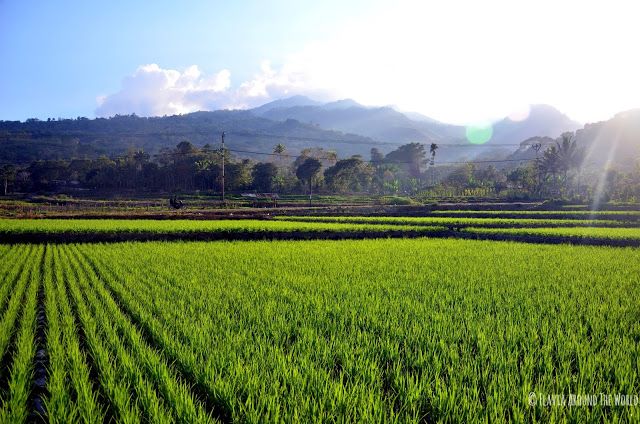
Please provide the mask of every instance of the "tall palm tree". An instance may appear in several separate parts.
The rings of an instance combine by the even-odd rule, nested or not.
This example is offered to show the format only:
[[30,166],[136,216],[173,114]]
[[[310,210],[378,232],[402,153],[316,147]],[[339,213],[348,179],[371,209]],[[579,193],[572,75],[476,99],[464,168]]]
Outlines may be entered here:
[[584,157],[584,153],[583,149],[578,147],[576,139],[572,133],[565,133],[561,136],[561,140],[556,142],[556,145],[548,148],[543,154],[542,158],[536,162],[540,173],[545,176],[551,176],[552,183],[558,183],[557,179],[558,174],[562,174],[562,184],[567,188],[569,184],[569,172],[580,167]]
[[286,147],[284,144],[280,143],[278,143],[275,147],[274,145],[273,153],[279,156],[279,157],[285,153],[286,151]]
[[281,168],[283,164],[283,156],[285,156],[286,151],[286,147],[283,143],[279,143],[273,147],[273,153],[278,156],[276,161],[278,168]]
[[435,143],[431,143],[430,148],[430,155],[431,157],[430,161],[430,165],[434,165],[435,158],[436,154],[436,150],[440,147]]

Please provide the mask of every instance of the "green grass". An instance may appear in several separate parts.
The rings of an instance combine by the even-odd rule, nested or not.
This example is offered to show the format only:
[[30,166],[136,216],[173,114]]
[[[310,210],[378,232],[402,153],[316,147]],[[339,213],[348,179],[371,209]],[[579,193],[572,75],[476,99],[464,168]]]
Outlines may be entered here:
[[47,344],[50,357],[47,401],[50,422],[115,420],[121,422],[438,422],[567,421],[571,422],[636,421],[638,411],[632,407],[554,408],[528,405],[528,394],[638,394],[640,390],[640,280],[640,249],[527,244],[447,239],[383,240],[356,241],[252,242],[169,242],[28,246],[0,246],[0,255],[16,265],[0,262],[3,295],[0,335],[9,332],[8,375],[1,390],[3,418],[22,423],[26,414],[25,387],[29,387],[33,353],[35,292],[43,286],[47,324]]

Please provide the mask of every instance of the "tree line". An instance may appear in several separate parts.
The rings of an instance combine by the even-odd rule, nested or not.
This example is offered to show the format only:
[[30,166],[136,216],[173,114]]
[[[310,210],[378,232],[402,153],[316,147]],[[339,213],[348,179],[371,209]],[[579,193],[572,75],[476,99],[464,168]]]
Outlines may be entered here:
[[230,192],[248,191],[279,194],[320,193],[330,194],[361,193],[376,195],[404,195],[422,197],[453,197],[463,195],[528,199],[561,198],[588,202],[597,195],[600,199],[633,202],[640,201],[640,168],[625,173],[614,170],[586,171],[582,169],[584,151],[569,132],[544,150],[538,159],[515,166],[498,167],[486,164],[437,165],[437,144],[407,143],[386,154],[373,147],[367,160],[359,155],[340,159],[335,152],[321,148],[308,148],[296,155],[291,155],[284,144],[275,145],[267,160],[259,161],[238,157],[230,150],[222,151],[209,145],[199,148],[188,141],[182,141],[172,149],[165,148],[153,157],[142,150],[133,150],[122,156],[85,159],[35,161],[26,166],[5,165],[0,168],[3,195],[13,192],[32,193],[83,190],[98,194],[123,193],[139,194],[150,193],[183,193],[200,192],[217,194],[222,188],[222,159],[225,163],[225,188]]

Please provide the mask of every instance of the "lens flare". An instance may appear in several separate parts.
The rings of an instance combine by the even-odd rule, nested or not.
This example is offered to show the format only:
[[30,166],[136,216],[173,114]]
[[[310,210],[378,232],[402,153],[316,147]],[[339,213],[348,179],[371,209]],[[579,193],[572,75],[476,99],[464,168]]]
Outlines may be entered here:
[[493,134],[493,129],[491,124],[482,124],[484,125],[466,126],[466,137],[469,142],[473,144],[483,144],[489,141]]

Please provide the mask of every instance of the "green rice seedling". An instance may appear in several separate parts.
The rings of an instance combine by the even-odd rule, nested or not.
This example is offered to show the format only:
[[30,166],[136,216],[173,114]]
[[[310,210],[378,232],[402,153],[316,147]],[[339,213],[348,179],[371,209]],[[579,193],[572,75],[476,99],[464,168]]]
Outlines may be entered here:
[[100,377],[100,383],[108,399],[119,422],[128,423],[142,423],[142,415],[138,405],[131,397],[129,384],[118,371],[118,366],[99,335],[98,324],[91,314],[79,289],[80,281],[80,275],[77,269],[67,261],[62,261],[64,268],[64,277],[67,282],[67,289],[71,294],[84,332],[93,358],[97,366]]
[[171,405],[177,418],[182,422],[213,422],[199,403],[194,400],[193,396],[188,387],[176,377],[175,373],[167,364],[162,356],[146,344],[141,334],[120,309],[104,286],[101,280],[93,269],[94,264],[87,261],[85,257],[80,254],[77,249],[73,249],[74,260],[84,269],[88,281],[92,286],[88,291],[88,297],[93,291],[100,299],[92,295],[95,303],[101,302],[102,309],[96,308],[96,313],[105,313],[109,315],[106,320],[113,320],[121,332],[125,336],[125,340],[131,347],[132,354],[136,359],[140,372],[146,371],[156,386],[160,389],[169,405]]
[[[34,248],[27,257],[25,267],[16,267],[13,275],[17,280],[11,277],[8,278],[3,286],[7,287],[7,290],[11,290],[11,294],[3,316],[0,322],[0,357],[4,356],[6,352],[12,337],[15,333],[16,323],[27,287],[28,287],[30,274],[34,266],[38,262],[32,257]],[[13,281],[13,288],[11,281]]]
[[[162,344],[163,349],[183,367],[193,367],[194,381],[206,375],[210,392],[223,399],[234,420],[281,420],[410,421],[541,420],[562,419],[598,421],[628,418],[629,410],[600,408],[558,410],[528,406],[527,393],[635,392],[638,382],[634,361],[638,328],[632,317],[639,310],[629,293],[637,293],[637,249],[592,248],[451,240],[375,240],[330,242],[178,243],[130,244],[79,248],[98,271],[109,266],[111,277],[103,277],[121,305]],[[617,325],[611,328],[601,318],[604,309]],[[162,257],[168,266],[157,266],[157,257]]]
[[40,270],[41,258],[44,253],[44,247],[40,245],[32,257],[29,272],[22,277],[24,283],[28,284],[16,341],[7,396],[3,400],[0,412],[0,422],[15,423],[25,422],[29,414],[28,400],[31,391],[33,366],[36,350],[35,346],[36,316],[37,295],[40,284]]
[[3,279],[0,288],[0,312],[4,312],[5,307],[10,298],[10,294],[13,294],[17,288],[17,285],[19,280],[31,262],[30,257],[33,250],[33,246],[26,246],[22,245],[14,248],[2,264]]
[[[101,271],[105,273],[101,277],[119,297],[118,301],[128,308],[128,312],[150,332],[152,336],[160,345],[162,351],[170,355],[183,372],[209,391],[207,396],[211,398],[213,403],[217,405],[213,414],[218,416],[227,414],[219,409],[225,404],[227,409],[232,406],[229,399],[223,396],[214,385],[202,364],[207,362],[206,352],[199,352],[191,350],[183,343],[184,339],[175,337],[175,332],[159,323],[157,319],[145,309],[140,299],[133,299],[116,280],[106,276],[107,272]],[[189,399],[183,385],[172,388],[167,388],[168,396],[173,397],[177,396],[182,397],[175,404],[180,416],[192,417],[198,421],[209,420],[204,414],[200,407],[192,406],[193,400]],[[162,373],[172,373],[169,369],[159,366],[157,370],[161,373],[156,377],[162,379]],[[157,366],[161,364],[150,355],[146,359]],[[174,380],[164,381],[159,384],[166,385]]]
[[[105,327],[105,333],[120,356],[126,358],[123,362],[130,365],[128,371],[136,381],[137,385],[146,385],[144,398],[150,409],[149,413],[154,422],[161,422],[166,414],[159,403],[153,399],[151,387],[158,387],[166,397],[166,401],[174,410],[175,416],[181,422],[211,422],[204,410],[194,401],[188,387],[178,382],[170,369],[158,354],[150,349],[144,342],[136,329],[122,313],[91,270],[91,266],[77,256],[76,252],[72,252],[71,260],[84,270],[87,283],[94,285],[86,290],[87,297],[94,306],[94,312],[101,322],[110,323],[112,319],[120,332],[125,336],[125,340],[131,344],[131,355],[126,351],[113,326]],[[150,386],[146,379],[146,375],[155,385]],[[96,296],[100,294],[101,300]]]
[[[66,383],[74,401],[71,406],[74,414],[80,417],[81,421],[87,423],[100,423],[104,421],[104,412],[98,400],[98,393],[93,387],[86,353],[81,349],[78,332],[78,326],[68,299],[68,293],[65,285],[64,264],[66,258],[61,255],[59,247],[53,249],[54,275],[54,286],[57,303],[61,316],[62,339],[68,367],[68,379]],[[63,423],[66,419],[63,414],[57,416]],[[50,421],[56,415],[49,414]]]
[[79,418],[67,382],[68,373],[67,366],[67,359],[61,324],[61,314],[59,309],[53,273],[55,265],[53,258],[53,247],[48,247],[45,253],[45,258],[43,266],[43,278],[47,326],[46,335],[48,356],[49,356],[47,384],[49,395],[45,402],[49,423],[63,423],[67,421],[76,422]]

